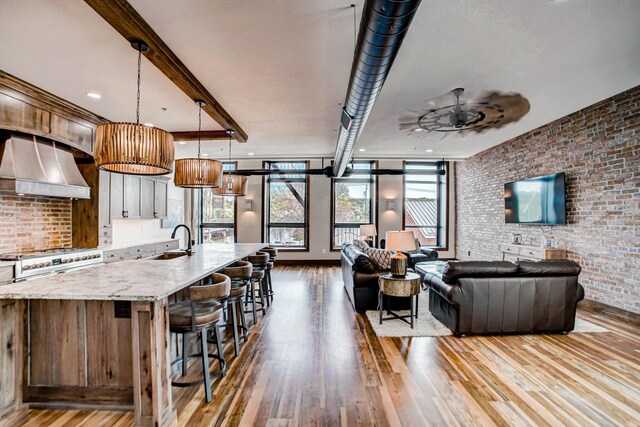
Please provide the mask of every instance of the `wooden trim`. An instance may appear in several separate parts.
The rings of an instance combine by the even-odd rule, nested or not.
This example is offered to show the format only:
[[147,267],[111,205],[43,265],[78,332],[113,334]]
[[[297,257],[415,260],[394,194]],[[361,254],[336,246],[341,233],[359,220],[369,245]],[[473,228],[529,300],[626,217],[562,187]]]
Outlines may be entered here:
[[[47,386],[29,385],[24,400],[30,403],[35,402],[41,403],[78,403],[76,402],[88,403],[101,406],[105,404],[127,404],[131,410],[133,401],[133,387],[109,387],[99,386],[93,387],[71,386]],[[73,407],[78,407],[74,404]]]
[[640,314],[629,311],[616,307],[605,304],[601,302],[589,299],[585,299],[578,303],[578,307],[587,311],[620,321],[640,328]]
[[202,100],[207,103],[202,109],[225,129],[231,129],[235,131],[234,138],[240,142],[246,142],[248,138],[246,132],[242,129],[222,106],[159,36],[132,6],[125,0],[86,0],[84,1],[128,41],[137,40],[142,40],[149,46],[149,50],[143,53],[145,57],[173,82],[178,88],[193,100]]
[[26,352],[24,345],[26,335],[24,330],[26,313],[26,304],[21,300],[0,300],[0,425],[9,425],[25,416],[27,407],[23,402],[23,387]]
[[[175,142],[185,141],[188,142],[198,142],[199,131],[195,130],[196,131],[181,131],[171,132]],[[229,138],[229,136],[225,130],[206,130],[200,132],[200,140],[225,140]]]
[[0,71],[0,87],[6,88],[1,91],[17,99],[58,114],[66,118],[71,119],[76,121],[80,120],[95,125],[109,122],[108,120],[66,100],[29,83],[1,70]]
[[276,262],[276,266],[280,265],[283,266],[340,266],[341,264],[340,259],[314,260],[293,260],[295,259],[286,260],[278,259]]

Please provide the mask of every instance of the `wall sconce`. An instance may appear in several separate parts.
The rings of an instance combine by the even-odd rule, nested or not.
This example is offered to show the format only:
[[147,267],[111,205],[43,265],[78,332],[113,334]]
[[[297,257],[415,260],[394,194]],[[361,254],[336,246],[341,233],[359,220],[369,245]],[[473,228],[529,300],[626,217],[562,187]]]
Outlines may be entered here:
[[245,211],[252,211],[253,209],[252,203],[252,199],[245,199]]
[[396,203],[395,199],[386,199],[386,206],[387,206],[386,210],[395,210],[396,204]]

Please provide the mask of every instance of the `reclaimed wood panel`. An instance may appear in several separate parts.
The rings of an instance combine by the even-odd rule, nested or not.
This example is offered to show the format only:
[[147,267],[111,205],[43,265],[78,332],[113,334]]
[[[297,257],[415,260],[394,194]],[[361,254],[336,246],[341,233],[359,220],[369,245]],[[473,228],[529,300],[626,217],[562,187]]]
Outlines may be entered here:
[[114,318],[114,301],[87,301],[86,305],[87,319],[87,382],[89,387],[133,387],[132,376],[131,320],[127,318]]
[[24,302],[16,300],[0,300],[0,421],[0,425],[10,424],[26,414],[26,409],[22,403],[22,384],[23,358],[21,345],[23,333]]
[[86,320],[85,301],[33,300],[29,302],[29,332],[30,336],[29,385],[51,385],[86,386],[86,361],[85,356]]

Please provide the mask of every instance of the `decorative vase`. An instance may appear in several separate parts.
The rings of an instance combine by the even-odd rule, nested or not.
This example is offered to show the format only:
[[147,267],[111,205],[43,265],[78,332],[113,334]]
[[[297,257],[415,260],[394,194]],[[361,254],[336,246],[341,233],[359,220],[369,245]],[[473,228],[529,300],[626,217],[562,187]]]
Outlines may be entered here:
[[390,258],[390,262],[391,274],[395,277],[405,277],[407,270],[407,263],[408,259],[402,252],[398,252]]

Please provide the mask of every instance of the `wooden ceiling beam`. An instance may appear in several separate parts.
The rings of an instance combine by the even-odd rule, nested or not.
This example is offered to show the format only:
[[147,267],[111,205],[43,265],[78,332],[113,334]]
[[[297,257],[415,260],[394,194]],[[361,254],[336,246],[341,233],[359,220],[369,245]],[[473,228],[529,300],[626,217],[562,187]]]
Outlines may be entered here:
[[[229,136],[226,131],[222,130],[209,130],[207,131],[203,131],[202,130],[200,140],[225,140],[229,138]],[[183,131],[171,132],[175,141],[198,141],[198,131],[196,130],[194,131]]]
[[85,2],[128,41],[141,40],[149,46],[149,50],[143,53],[147,59],[163,73],[183,92],[194,101],[202,100],[207,103],[202,109],[225,129],[231,129],[235,131],[233,138],[240,142],[246,142],[248,138],[246,133],[208,91],[204,86],[171,50],[170,48],[126,0],[85,0]]

